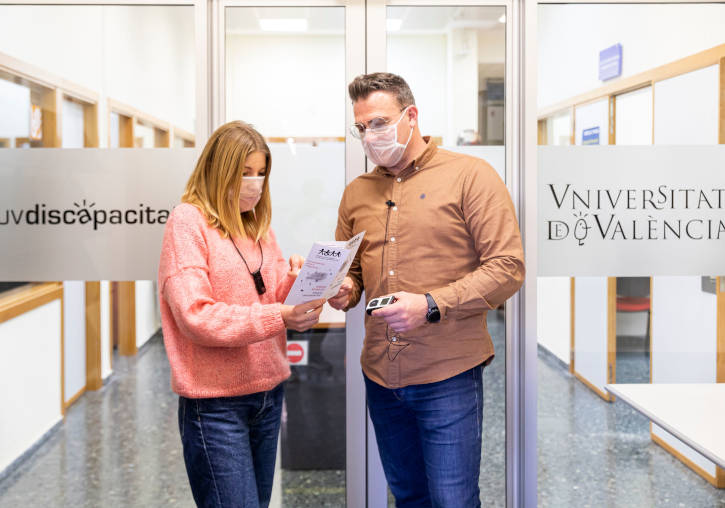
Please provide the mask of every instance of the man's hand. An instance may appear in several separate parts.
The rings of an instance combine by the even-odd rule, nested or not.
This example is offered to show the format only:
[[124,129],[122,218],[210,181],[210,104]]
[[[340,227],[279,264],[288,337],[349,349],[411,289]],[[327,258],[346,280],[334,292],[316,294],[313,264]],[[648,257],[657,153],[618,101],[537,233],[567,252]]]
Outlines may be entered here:
[[404,333],[419,327],[426,323],[426,316],[428,309],[428,304],[425,295],[421,294],[415,294],[404,292],[397,292],[392,295],[398,300],[394,303],[383,308],[373,311],[371,315],[379,318],[383,318],[393,331],[397,333]]
[[319,299],[295,306],[281,305],[281,314],[286,328],[301,332],[308,330],[317,323],[326,299]]
[[352,292],[353,285],[354,283],[350,277],[346,276],[336,296],[329,299],[328,302],[332,307],[338,310],[344,309],[349,303]]
[[293,254],[289,259],[290,272],[288,272],[288,276],[297,277],[305,261],[305,258],[297,254]]

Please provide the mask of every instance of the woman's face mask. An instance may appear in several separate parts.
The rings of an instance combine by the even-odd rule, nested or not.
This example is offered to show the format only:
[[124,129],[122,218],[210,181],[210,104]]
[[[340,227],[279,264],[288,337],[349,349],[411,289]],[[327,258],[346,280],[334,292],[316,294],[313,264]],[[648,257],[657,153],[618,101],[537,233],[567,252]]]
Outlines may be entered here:
[[412,127],[408,139],[405,144],[400,144],[397,140],[398,136],[397,129],[398,125],[406,114],[410,106],[408,106],[403,111],[399,119],[394,123],[378,129],[367,129],[362,140],[363,149],[367,157],[376,165],[388,168],[393,167],[400,161],[412,136],[413,131]]
[[254,177],[243,177],[239,198],[239,206],[240,212],[245,212],[254,209],[261,197],[265,178],[264,176],[258,176]]

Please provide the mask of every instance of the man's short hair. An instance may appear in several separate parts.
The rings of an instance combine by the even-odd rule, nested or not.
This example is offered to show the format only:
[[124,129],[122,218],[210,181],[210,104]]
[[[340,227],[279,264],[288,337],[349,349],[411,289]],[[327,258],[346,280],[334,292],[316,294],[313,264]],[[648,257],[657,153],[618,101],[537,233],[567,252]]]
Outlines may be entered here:
[[415,99],[408,85],[404,79],[398,75],[392,73],[380,72],[357,76],[349,85],[348,88],[350,97],[353,103],[359,100],[364,100],[372,93],[376,91],[383,91],[391,93],[396,99],[402,109],[415,103]]

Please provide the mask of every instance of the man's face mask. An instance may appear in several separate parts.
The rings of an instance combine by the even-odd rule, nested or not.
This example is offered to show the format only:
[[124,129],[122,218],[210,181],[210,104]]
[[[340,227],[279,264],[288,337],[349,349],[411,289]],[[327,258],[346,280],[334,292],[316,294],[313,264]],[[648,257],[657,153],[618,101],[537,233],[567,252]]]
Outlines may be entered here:
[[400,117],[395,123],[376,129],[367,129],[364,134],[362,141],[363,148],[366,155],[374,164],[387,168],[395,166],[401,159],[412,136],[413,129],[411,128],[408,139],[405,144],[400,144],[397,140],[398,136],[397,129],[398,125],[406,114],[410,106],[408,106],[403,111]]
[[265,178],[264,176],[259,176],[255,177],[243,177],[239,198],[239,206],[240,212],[245,212],[254,209],[261,197]]

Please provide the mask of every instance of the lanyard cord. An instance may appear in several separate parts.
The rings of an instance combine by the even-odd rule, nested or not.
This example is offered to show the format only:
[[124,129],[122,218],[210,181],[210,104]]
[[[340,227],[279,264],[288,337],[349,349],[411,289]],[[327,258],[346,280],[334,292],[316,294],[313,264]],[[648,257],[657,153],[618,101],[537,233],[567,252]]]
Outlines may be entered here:
[[264,259],[263,254],[263,250],[260,242],[259,245],[261,257],[260,267],[254,272],[250,270],[247,262],[239,249],[236,244],[230,236],[230,240],[239,254],[247,269],[247,270],[252,277],[254,281],[256,291],[260,296],[266,292],[266,288],[261,274],[261,269],[263,265]]

